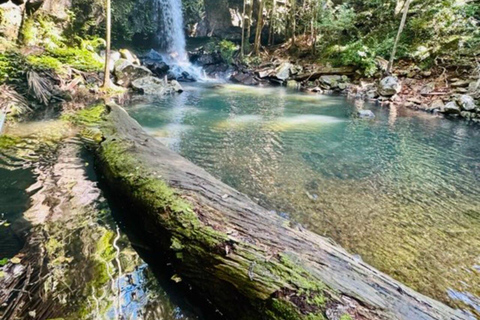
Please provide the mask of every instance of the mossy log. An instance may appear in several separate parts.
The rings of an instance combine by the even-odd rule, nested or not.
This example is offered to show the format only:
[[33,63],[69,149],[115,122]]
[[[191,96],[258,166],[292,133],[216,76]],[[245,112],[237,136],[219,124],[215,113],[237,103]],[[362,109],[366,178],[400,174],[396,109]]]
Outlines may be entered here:
[[258,205],[246,196],[221,182],[208,173],[172,151],[146,133],[121,107],[110,104],[101,127],[103,139],[96,151],[99,169],[119,196],[126,200],[134,210],[129,213],[134,215],[152,241],[151,246],[170,253],[175,271],[182,280],[210,299],[219,311],[231,319],[396,319],[414,320],[431,319],[466,319],[466,315],[418,293],[355,258],[330,240],[299,227]]

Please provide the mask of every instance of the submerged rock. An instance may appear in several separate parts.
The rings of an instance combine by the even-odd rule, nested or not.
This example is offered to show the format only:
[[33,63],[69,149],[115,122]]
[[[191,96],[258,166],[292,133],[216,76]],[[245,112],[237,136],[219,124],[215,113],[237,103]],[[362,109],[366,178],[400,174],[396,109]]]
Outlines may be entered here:
[[175,80],[169,82],[152,76],[148,76],[143,78],[138,79],[132,82],[132,87],[137,91],[144,94],[149,95],[162,95],[169,94],[177,92],[183,92],[182,86]]
[[358,110],[357,113],[357,117],[363,119],[373,119],[375,118],[375,114],[370,110]]
[[116,84],[125,87],[129,87],[133,81],[142,78],[153,75],[151,71],[145,67],[137,65],[135,65],[131,62],[125,59],[119,59],[115,64],[114,72],[116,80]]
[[400,92],[402,88],[402,86],[398,78],[391,76],[390,76],[381,80],[381,81],[378,88],[378,93],[383,96],[388,97],[390,97]]

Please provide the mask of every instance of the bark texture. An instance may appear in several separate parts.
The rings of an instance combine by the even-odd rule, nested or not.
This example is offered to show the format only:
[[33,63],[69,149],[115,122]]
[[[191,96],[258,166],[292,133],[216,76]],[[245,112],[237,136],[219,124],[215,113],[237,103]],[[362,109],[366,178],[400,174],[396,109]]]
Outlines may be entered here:
[[121,108],[110,104],[106,119],[101,129],[104,139],[96,151],[99,159],[99,167],[106,179],[135,210],[130,213],[145,224],[145,231],[151,235],[152,245],[171,253],[174,267],[181,278],[210,299],[220,311],[232,319],[409,319],[423,320],[432,319],[466,319],[463,314],[416,292],[353,257],[330,240],[303,229],[261,207],[244,195],[221,182],[205,171],[170,150],[149,135]]

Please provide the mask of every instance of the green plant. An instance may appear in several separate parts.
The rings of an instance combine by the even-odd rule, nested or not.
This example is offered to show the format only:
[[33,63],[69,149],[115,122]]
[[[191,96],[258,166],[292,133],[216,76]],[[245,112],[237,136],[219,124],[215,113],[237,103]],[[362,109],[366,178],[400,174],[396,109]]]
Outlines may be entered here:
[[226,40],[221,40],[218,45],[220,53],[223,59],[229,64],[233,62],[233,57],[238,48],[233,42]]

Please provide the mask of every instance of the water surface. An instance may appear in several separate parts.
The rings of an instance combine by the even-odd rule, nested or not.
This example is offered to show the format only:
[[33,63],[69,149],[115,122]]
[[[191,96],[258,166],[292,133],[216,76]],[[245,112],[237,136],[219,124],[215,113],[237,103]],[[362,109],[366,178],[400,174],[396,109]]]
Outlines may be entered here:
[[356,107],[343,97],[306,95],[279,88],[255,88],[227,85],[223,86],[191,86],[181,95],[134,101],[127,109],[152,135],[226,183],[245,193],[266,207],[294,220],[315,232],[332,238],[352,253],[390,275],[425,294],[480,315],[480,128],[466,123],[436,118],[426,114],[369,105],[362,106],[375,112],[376,119],[371,121],[354,118]]

